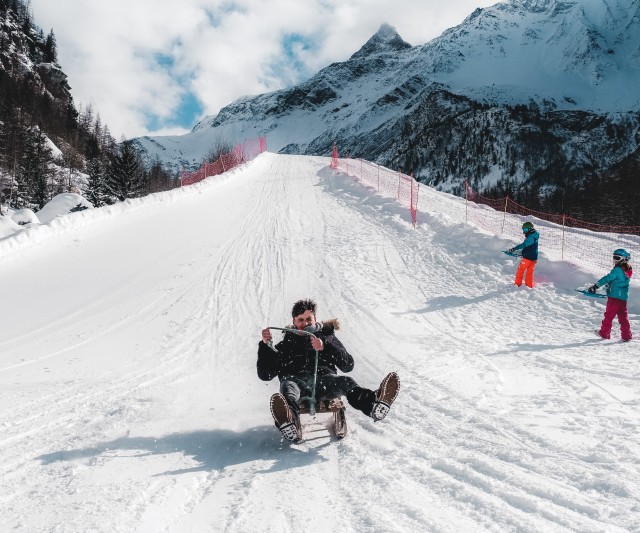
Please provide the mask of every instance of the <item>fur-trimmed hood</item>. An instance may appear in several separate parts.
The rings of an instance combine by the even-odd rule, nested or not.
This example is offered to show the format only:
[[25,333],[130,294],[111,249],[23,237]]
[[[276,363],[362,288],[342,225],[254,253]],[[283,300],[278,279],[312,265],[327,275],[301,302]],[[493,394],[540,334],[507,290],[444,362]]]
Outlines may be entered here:
[[332,331],[336,331],[340,329],[340,326],[339,319],[335,318],[331,319],[329,319],[321,322],[322,326],[322,332],[325,333],[331,333]]

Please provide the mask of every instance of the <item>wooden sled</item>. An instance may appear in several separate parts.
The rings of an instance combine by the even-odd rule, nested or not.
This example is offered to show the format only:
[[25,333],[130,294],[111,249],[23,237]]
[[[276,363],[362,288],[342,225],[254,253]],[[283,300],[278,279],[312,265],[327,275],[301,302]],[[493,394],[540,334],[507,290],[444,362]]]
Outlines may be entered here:
[[332,427],[335,434],[336,438],[341,439],[345,437],[347,433],[346,407],[340,398],[317,401],[314,414],[309,407],[308,402],[302,402],[299,407],[300,409],[300,414],[309,414],[313,416],[318,413],[333,413]]

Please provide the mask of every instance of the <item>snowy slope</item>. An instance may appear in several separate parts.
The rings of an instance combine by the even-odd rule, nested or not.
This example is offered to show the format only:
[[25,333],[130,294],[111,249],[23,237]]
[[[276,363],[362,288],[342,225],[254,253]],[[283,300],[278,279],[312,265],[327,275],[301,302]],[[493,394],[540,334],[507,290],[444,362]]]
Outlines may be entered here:
[[[498,253],[513,241],[485,234],[453,216],[421,210],[415,231],[404,208],[327,169],[328,159],[265,153],[246,166],[196,185],[105,208],[79,212],[0,241],[3,304],[0,308],[0,531],[57,532],[210,532],[619,531],[640,530],[640,379],[638,342],[600,341],[592,334],[601,319],[603,304],[573,295],[575,281],[590,278],[576,266],[542,259],[537,269],[541,283],[533,291],[511,285],[515,264]],[[268,414],[268,397],[278,386],[255,377],[255,355],[261,327],[286,325],[291,302],[304,296],[318,299],[320,318],[340,318],[340,338],[357,359],[353,376],[362,386],[375,387],[388,370],[399,372],[403,389],[388,418],[377,424],[349,408],[350,435],[338,442],[323,431],[321,418],[309,426],[309,440],[294,447],[282,442]],[[640,336],[640,310],[634,301],[631,319],[635,337]],[[441,194],[441,204],[460,200]],[[638,301],[637,282],[630,296]]]

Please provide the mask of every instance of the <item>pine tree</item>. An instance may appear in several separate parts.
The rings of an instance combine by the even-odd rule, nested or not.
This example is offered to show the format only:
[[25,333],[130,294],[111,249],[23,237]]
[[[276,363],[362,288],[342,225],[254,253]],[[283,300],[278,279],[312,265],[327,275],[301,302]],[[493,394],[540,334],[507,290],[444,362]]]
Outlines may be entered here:
[[102,137],[102,123],[101,118],[99,113],[96,113],[95,121],[93,127],[92,133],[94,137],[98,140]]
[[113,153],[116,149],[116,144],[115,140],[111,135],[110,131],[106,123],[102,128],[102,134],[99,139],[101,150],[105,153]]
[[92,131],[94,124],[94,114],[93,107],[90,102],[85,108],[79,111],[79,122],[82,129],[86,132]]
[[140,157],[131,140],[126,140],[121,143],[117,154],[112,158],[106,181],[108,191],[120,201],[141,196],[145,193],[144,172],[143,173]]
[[108,197],[106,187],[104,170],[102,162],[98,157],[87,160],[86,167],[86,172],[88,176],[86,181],[81,188],[83,196],[96,207],[104,206]]
[[53,29],[51,29],[45,41],[44,50],[44,62],[49,63],[57,63],[57,46]]
[[83,194],[87,200],[91,202],[96,207],[100,207],[109,204],[109,193],[107,189],[105,170],[104,165],[100,157],[94,157],[88,160],[86,169],[89,176],[86,183],[82,189]]
[[28,175],[22,172],[17,172],[15,179],[15,186],[12,192],[12,195],[9,200],[9,205],[14,208],[20,209],[30,207],[31,194],[30,193],[30,187]]
[[16,179],[17,183],[17,191],[16,206],[21,207],[33,207],[41,209],[50,198],[49,182],[54,172],[52,167],[53,157],[51,150],[47,145],[46,136],[37,128],[33,128],[29,133]]
[[164,167],[158,155],[156,155],[155,158],[151,164],[148,173],[148,185],[150,193],[169,190],[179,185],[179,180],[171,176],[171,175]]

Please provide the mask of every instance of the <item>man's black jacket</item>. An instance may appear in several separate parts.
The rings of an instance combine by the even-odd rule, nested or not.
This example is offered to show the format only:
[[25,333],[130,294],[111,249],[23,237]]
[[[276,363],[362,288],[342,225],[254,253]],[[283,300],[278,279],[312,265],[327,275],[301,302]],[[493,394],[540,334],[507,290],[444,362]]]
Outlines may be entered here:
[[[262,380],[269,381],[276,376],[281,380],[289,377],[306,378],[313,376],[315,361],[315,353],[309,336],[286,332],[284,338],[275,347],[277,352],[261,341],[259,342],[257,368],[258,377]],[[315,335],[323,341],[324,349],[319,351],[318,364],[318,376],[336,374],[338,369],[345,373],[352,371],[354,364],[354,360],[334,334],[339,325],[337,320],[331,320],[320,324],[321,328]]]

